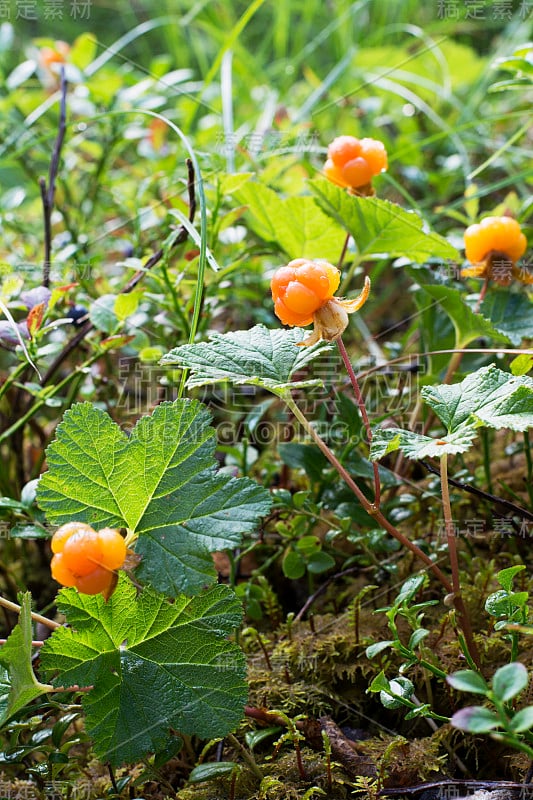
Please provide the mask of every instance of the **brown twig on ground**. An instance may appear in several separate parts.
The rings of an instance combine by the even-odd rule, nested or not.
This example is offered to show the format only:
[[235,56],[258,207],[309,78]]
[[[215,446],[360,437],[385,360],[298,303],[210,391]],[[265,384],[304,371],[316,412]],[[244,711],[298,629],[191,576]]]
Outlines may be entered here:
[[52,243],[51,226],[51,219],[54,203],[56,183],[59,167],[59,162],[66,131],[66,107],[67,83],[64,66],[62,67],[60,82],[60,110],[58,131],[49,170],[48,183],[45,178],[39,178],[39,184],[43,208],[44,232],[44,253],[42,285],[48,289],[50,282],[51,256]]
[[[464,491],[472,494],[480,498],[502,506],[502,507],[523,518],[533,521],[533,513],[511,502],[479,489],[469,484],[464,483],[448,477],[448,483],[453,486]],[[425,461],[419,462],[430,472],[440,477],[440,471],[430,463]]]

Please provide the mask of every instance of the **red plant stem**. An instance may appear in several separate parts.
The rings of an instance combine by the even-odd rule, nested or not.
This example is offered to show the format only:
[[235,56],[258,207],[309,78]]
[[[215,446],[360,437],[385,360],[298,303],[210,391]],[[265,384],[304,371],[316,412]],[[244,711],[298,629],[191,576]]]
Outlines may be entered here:
[[[340,336],[337,340],[337,345],[352,385],[358,406],[367,436],[367,441],[370,448],[372,441],[372,432],[365,404],[364,398],[344,344]],[[374,507],[379,510],[381,495],[379,468],[377,462],[372,462],[374,477]]]
[[338,265],[338,269],[341,269],[345,258],[349,242],[350,237],[350,233],[347,233],[343,246],[339,260]]
[[465,607],[461,592],[458,558],[454,525],[452,516],[447,471],[447,453],[440,458],[441,470],[441,487],[444,517],[450,563],[452,575],[453,595],[453,600],[468,649],[473,661],[480,670],[481,662],[478,650],[474,640],[469,617]]
[[453,592],[452,585],[437,565],[431,560],[429,556],[392,525],[376,507],[368,499],[357,485],[344,467],[335,456],[301,411],[290,394],[282,396],[284,401],[303,427],[315,442],[321,451],[343,479],[356,496],[366,512],[404,547],[410,551],[432,571],[448,593]]

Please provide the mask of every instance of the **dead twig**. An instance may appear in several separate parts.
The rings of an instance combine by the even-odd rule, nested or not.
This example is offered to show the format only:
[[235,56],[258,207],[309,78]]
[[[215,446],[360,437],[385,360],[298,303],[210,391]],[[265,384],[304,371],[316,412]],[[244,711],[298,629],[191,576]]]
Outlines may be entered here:
[[[41,382],[43,386],[47,385],[64,361],[81,343],[94,327],[89,320],[74,337],[68,342],[44,375]],[[164,256],[164,248],[160,248],[151,256],[147,260],[141,269],[137,271],[124,287],[120,290],[119,294],[125,294],[131,292],[143,278]],[[189,203],[189,221],[193,223],[196,210],[195,179],[194,167],[191,160],[187,159],[188,180],[187,184]],[[173,248],[185,242],[188,237],[187,228],[181,226],[172,246]]]
[[42,285],[48,289],[50,283],[51,255],[52,244],[51,219],[54,203],[57,176],[59,169],[59,163],[66,132],[66,109],[67,83],[64,66],[61,70],[59,126],[49,170],[48,183],[45,178],[39,178],[39,184],[43,208],[44,232],[44,252]]

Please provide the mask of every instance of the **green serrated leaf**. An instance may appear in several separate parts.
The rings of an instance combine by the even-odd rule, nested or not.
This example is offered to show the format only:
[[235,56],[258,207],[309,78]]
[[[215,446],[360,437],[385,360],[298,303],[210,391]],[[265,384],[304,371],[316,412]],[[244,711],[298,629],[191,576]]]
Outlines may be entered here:
[[353,236],[360,256],[365,258],[374,257],[406,257],[416,263],[422,263],[430,257],[438,257],[459,260],[459,255],[456,249],[438,234],[423,232],[423,221],[416,213],[407,211],[394,203],[374,197],[370,198],[354,197],[325,179],[319,178],[308,182],[316,197],[318,203],[325,212]]
[[[0,702],[0,708],[3,713],[0,717],[0,724],[25,706],[37,697],[51,690],[52,686],[39,683],[33,671],[31,658],[32,650],[31,593],[27,592],[22,595],[20,600],[21,610],[19,616],[19,621],[12,631],[4,645],[0,646],[0,662],[9,672],[9,694],[6,702]],[[6,682],[2,681],[1,690],[7,690]]]
[[517,695],[527,687],[529,681],[528,672],[525,666],[521,663],[517,662],[513,662],[498,669],[494,675],[492,682],[492,688],[495,696],[502,702],[507,702]]
[[261,324],[247,331],[238,331],[225,334],[212,333],[209,342],[179,346],[164,356],[160,363],[188,368],[193,371],[186,384],[191,387],[220,382],[228,382],[240,385],[257,385],[275,393],[282,393],[289,388],[300,388],[320,385],[321,381],[315,380],[291,382],[292,375],[305,368],[308,364],[331,346],[322,341],[310,347],[301,348],[296,345],[306,335],[299,329],[268,329]]
[[488,693],[489,689],[483,677],[478,673],[472,670],[462,670],[448,676],[446,680],[455,690],[463,691],[485,695]]
[[465,424],[451,433],[438,439],[408,431],[394,428],[378,429],[373,430],[373,438],[370,453],[370,458],[377,461],[390,452],[400,449],[409,459],[422,459],[430,457],[439,457],[445,454],[455,454],[467,451],[477,435],[475,424]]
[[508,428],[518,431],[526,430],[533,425],[533,379],[526,376],[514,376],[491,365],[481,368],[458,384],[424,387],[421,393],[423,398],[432,408],[447,428],[449,433],[457,431],[470,420],[475,419],[490,427],[499,428]]
[[507,290],[489,292],[480,307],[480,313],[489,320],[493,327],[509,339],[514,346],[520,346],[523,338],[533,338],[533,304],[525,293],[512,293]]
[[210,552],[238,546],[242,533],[252,530],[260,516],[268,512],[271,503],[268,492],[251,479],[231,477],[215,470],[215,431],[210,425],[210,416],[204,405],[195,401],[177,400],[160,404],[151,415],[141,418],[128,438],[107,414],[88,403],[78,404],[67,411],[47,452],[48,471],[40,480],[37,497],[50,522],[60,525],[71,520],[83,521],[98,529],[105,527],[125,527],[139,534],[135,549],[143,558],[138,570],[138,576],[169,596],[178,591],[194,592],[214,582],[216,577]]
[[250,225],[256,234],[265,241],[284,251],[290,259],[301,258],[321,258],[335,263],[339,258],[345,238],[345,232],[323,213],[310,196],[283,198],[276,192],[266,186],[256,182],[249,181],[234,192],[234,197],[241,203],[247,206]]
[[244,656],[238,647],[225,638],[239,625],[242,615],[241,605],[229,587],[218,585],[202,595],[191,598],[179,594],[172,603],[147,587],[140,595],[125,576],[121,576],[118,587],[107,603],[101,596],[86,596],[73,589],[62,589],[58,596],[58,606],[72,627],[57,629],[40,651],[44,671],[56,674],[55,685],[93,685],[83,700],[87,729],[95,743],[95,751],[101,758],[115,765],[145,757],[147,753],[161,750],[169,741],[169,728],[206,738],[223,735],[236,727],[240,720],[247,695]]
[[480,314],[475,314],[464,301],[464,296],[460,291],[451,287],[439,285],[425,284],[419,287],[438,303],[450,318],[455,328],[457,348],[464,348],[470,343],[479,337],[486,336],[498,342],[509,342],[508,337],[502,333]]

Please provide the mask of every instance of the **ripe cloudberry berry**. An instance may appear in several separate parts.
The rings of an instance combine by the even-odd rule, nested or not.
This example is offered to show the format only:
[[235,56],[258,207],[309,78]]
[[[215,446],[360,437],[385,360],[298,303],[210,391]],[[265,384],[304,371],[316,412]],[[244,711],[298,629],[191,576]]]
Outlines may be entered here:
[[327,262],[321,262],[304,259],[296,259],[276,271],[271,282],[272,295],[275,305],[275,313],[283,323],[294,326],[310,324],[313,320],[313,314],[326,300],[332,297],[340,282],[340,274],[339,270]]
[[352,136],[340,136],[333,140],[328,148],[328,158],[323,169],[324,174],[329,180],[338,185],[347,188],[354,193],[366,195],[372,194],[371,181],[374,176],[387,169],[387,154],[384,146],[381,141],[368,138],[358,139]]
[[98,567],[90,573],[77,579],[76,586],[79,592],[90,595],[94,595],[102,592],[106,597],[110,596],[110,591],[116,584],[116,574],[112,571],[103,567]]
[[102,553],[101,563],[107,570],[114,570],[122,566],[125,560],[127,552],[125,541],[118,531],[114,529],[106,528],[98,531],[98,538]]
[[337,268],[325,261],[314,261],[306,259],[296,259],[276,271],[271,282],[272,297],[274,301],[276,315],[285,324],[293,326],[304,326],[314,322],[314,332],[299,344],[310,345],[322,339],[332,341],[340,337],[348,324],[348,314],[355,312],[365,303],[370,290],[370,280],[366,277],[364,288],[358,297],[352,300],[337,298],[333,296],[340,283],[340,273]]
[[64,586],[75,586],[81,593],[94,594],[101,592],[108,598],[116,583],[116,570],[123,565],[127,554],[126,544],[118,530],[107,528],[97,532],[85,523],[71,522],[60,527],[53,536],[51,546],[54,554],[51,564],[52,577]]
[[92,529],[88,531],[78,531],[72,534],[65,542],[62,552],[63,558],[66,565],[71,572],[77,576],[83,576],[88,574],[101,564],[102,558],[102,552],[97,533]]
[[65,564],[62,553],[58,553],[53,556],[51,563],[51,573],[54,580],[63,585],[68,587],[75,586],[76,582],[76,577],[68,568]]
[[93,530],[90,526],[84,523],[72,521],[74,522],[67,523],[62,526],[55,532],[51,541],[51,548],[53,553],[58,554],[62,552],[66,542],[74,533],[81,531],[89,531]]
[[466,257],[473,265],[462,270],[462,275],[466,277],[480,277],[493,280],[502,285],[508,285],[513,277],[525,283],[533,283],[533,277],[525,270],[520,270],[516,267],[516,263],[526,250],[527,242],[518,222],[513,218],[505,216],[500,217],[490,216],[484,219],[478,224],[473,224],[466,229],[464,236]]

